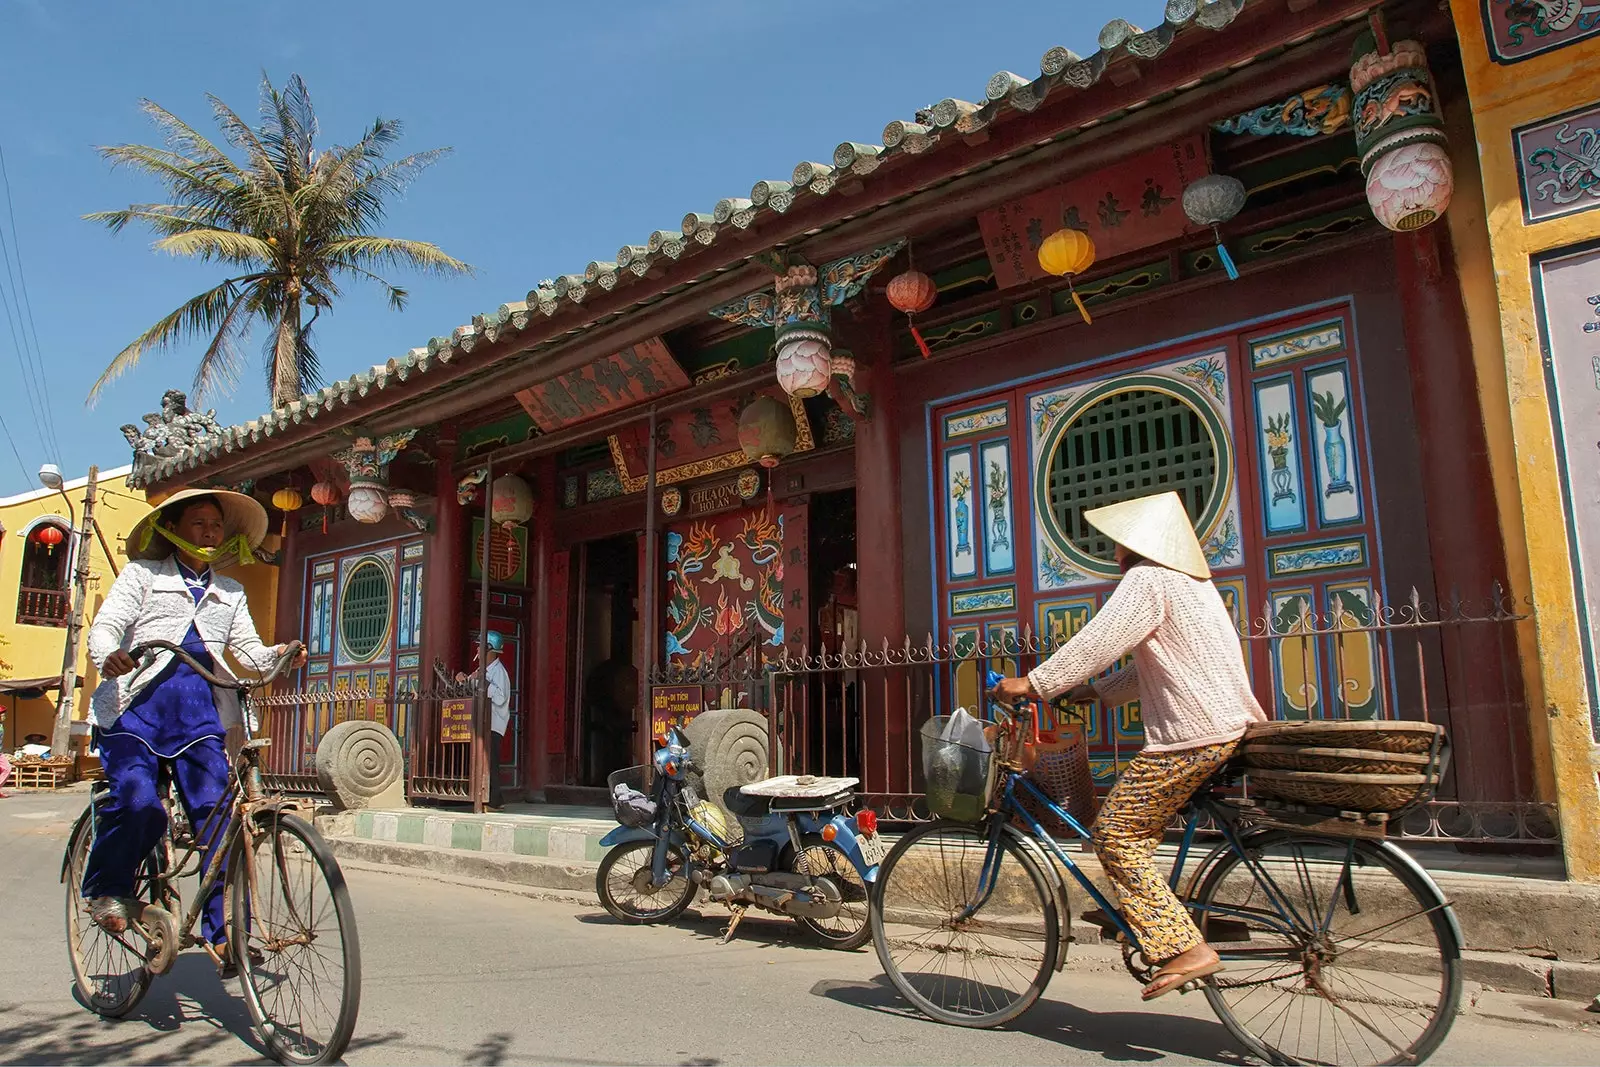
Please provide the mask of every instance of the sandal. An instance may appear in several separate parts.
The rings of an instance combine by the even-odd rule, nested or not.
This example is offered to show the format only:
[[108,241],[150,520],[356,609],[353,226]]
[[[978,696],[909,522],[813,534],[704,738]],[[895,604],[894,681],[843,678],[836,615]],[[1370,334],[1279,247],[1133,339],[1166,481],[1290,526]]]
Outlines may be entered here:
[[1141,999],[1147,1002],[1158,998],[1191,982],[1225,971],[1225,965],[1219,958],[1209,962],[1178,970],[1169,970],[1164,967],[1158,971],[1141,995]]
[[[237,962],[226,943],[213,946],[213,950],[221,957],[222,961],[218,969],[220,979],[229,980],[238,977],[239,972]],[[255,946],[250,946],[247,950],[251,967],[256,968],[262,966],[265,961],[263,954]]]
[[123,898],[111,896],[103,896],[94,898],[88,902],[88,910],[92,921],[102,929],[111,934],[122,934],[128,929],[130,918],[127,905]]

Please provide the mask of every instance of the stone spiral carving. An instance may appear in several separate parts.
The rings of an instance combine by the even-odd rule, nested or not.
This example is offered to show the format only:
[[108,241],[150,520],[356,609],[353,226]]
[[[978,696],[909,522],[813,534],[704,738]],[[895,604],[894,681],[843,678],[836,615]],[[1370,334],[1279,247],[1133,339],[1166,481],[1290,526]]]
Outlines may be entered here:
[[763,716],[748,709],[715,709],[706,711],[690,720],[685,729],[695,761],[702,774],[706,798],[720,805],[726,790],[769,777],[769,743],[767,722]]
[[403,756],[400,744],[392,731],[378,723],[362,720],[351,720],[334,725],[322,738],[317,747],[315,763],[320,786],[339,808],[347,810],[404,805]]

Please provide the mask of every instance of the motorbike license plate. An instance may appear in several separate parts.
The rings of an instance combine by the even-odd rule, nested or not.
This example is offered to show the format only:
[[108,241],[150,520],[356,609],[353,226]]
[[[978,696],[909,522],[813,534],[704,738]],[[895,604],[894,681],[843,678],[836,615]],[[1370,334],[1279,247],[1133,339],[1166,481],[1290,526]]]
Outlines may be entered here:
[[880,836],[875,833],[869,835],[864,833],[857,838],[865,861],[868,866],[876,866],[882,863],[886,855],[886,848]]

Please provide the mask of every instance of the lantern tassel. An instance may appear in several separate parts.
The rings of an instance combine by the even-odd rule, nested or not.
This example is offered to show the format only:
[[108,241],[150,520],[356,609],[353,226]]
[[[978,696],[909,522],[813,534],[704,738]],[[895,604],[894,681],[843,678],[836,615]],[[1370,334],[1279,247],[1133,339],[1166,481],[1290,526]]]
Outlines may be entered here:
[[1239,280],[1239,272],[1221,237],[1219,228],[1214,225],[1213,231],[1217,241],[1216,250],[1220,261],[1230,280]]
[[1069,294],[1076,308],[1082,317],[1086,324],[1092,324],[1092,318],[1080,296],[1076,292],[1069,282]]
[[931,358],[931,351],[929,347],[913,322],[910,325],[910,332],[920,352],[923,359],[927,359]]

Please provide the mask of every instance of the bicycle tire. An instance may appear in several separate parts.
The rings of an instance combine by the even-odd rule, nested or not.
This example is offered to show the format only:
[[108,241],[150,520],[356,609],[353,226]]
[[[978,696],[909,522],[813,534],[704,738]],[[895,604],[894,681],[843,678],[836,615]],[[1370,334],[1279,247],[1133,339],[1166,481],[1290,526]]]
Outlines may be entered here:
[[[1261,909],[1261,917],[1234,893],[1219,895],[1234,874],[1234,885],[1262,885],[1235,850],[1219,856],[1193,898],[1202,935],[1211,927],[1237,944],[1241,926],[1257,947],[1229,950],[1227,942],[1216,945],[1229,968],[1203,986],[1208,1001],[1228,1032],[1253,1055],[1269,1063],[1420,1064],[1440,1046],[1455,1019],[1461,993],[1461,942],[1448,904],[1431,879],[1387,842],[1330,837],[1291,830],[1272,829],[1255,832],[1242,842],[1297,911],[1314,916],[1324,928],[1317,937],[1285,933],[1282,919]],[[1326,1007],[1308,1033],[1316,1048],[1288,1047],[1290,1017],[1298,1018],[1301,1037],[1307,1037],[1307,1011]],[[1277,991],[1280,998],[1245,1017],[1245,1008],[1258,993]],[[1335,934],[1340,918],[1359,919],[1360,932]],[[1400,989],[1414,979],[1418,1003],[1408,1009]],[[1438,957],[1437,974],[1424,970],[1430,939]],[[1377,940],[1390,931],[1400,950],[1384,952]],[[1396,1028],[1407,1018],[1417,1020],[1415,1035],[1408,1038]],[[1329,866],[1312,869],[1309,853],[1325,854]],[[1284,944],[1281,963],[1273,964],[1272,939]],[[1382,888],[1387,875],[1404,893]],[[1276,876],[1293,871],[1293,880]]]
[[[89,917],[81,891],[82,875],[93,840],[91,810],[87,806],[72,828],[63,860],[62,881],[65,887],[66,942],[78,997],[86,1008],[105,1018],[125,1018],[144,998],[154,977],[146,965],[147,956],[134,948],[140,936],[131,929],[119,937],[98,928]],[[135,896],[147,903],[157,903],[155,877],[159,870],[159,851],[147,858],[135,880]],[[85,940],[104,947],[104,966],[94,965],[100,953],[85,949]],[[115,992],[107,995],[105,982],[96,982],[96,978],[116,981]],[[128,970],[119,971],[123,964],[115,961],[126,958]]]
[[[871,936],[870,911],[871,888],[856,869],[854,862],[842,848],[815,833],[802,836],[800,850],[792,855],[790,867],[793,872],[812,876],[821,875],[833,879],[843,898],[840,912],[833,919],[825,920],[796,915],[794,920],[824,947],[841,951],[853,951],[860,948]],[[809,869],[819,862],[823,865],[821,870]]]
[[[264,811],[255,816],[257,835],[253,842],[241,833],[227,871],[231,916],[229,942],[251,1020],[273,1058],[285,1064],[325,1064],[339,1060],[354,1032],[361,996],[361,957],[353,907],[341,869],[321,835],[303,818],[277,811]],[[311,1033],[298,995],[292,1016],[285,1011],[275,968],[304,967],[307,950],[328,939],[314,920],[329,909],[339,944],[337,955],[342,977],[334,984],[323,969],[314,985],[338,985],[339,1001],[329,1018],[315,1020],[316,1033]],[[278,909],[276,895],[292,897],[297,876],[289,867],[292,861],[309,891],[319,882],[326,888],[322,903],[308,893],[303,905]],[[319,950],[318,961],[328,964],[333,957]],[[263,857],[271,861],[264,871],[257,864]],[[251,895],[253,868],[255,897]]]
[[[881,965],[897,990],[923,1015],[942,1023],[973,1028],[994,1028],[1015,1019],[1038,1001],[1055,969],[1061,947],[1061,929],[1055,889],[1031,851],[1006,827],[1001,830],[998,885],[980,907],[1000,904],[1000,893],[1012,905],[1031,890],[1039,905],[1038,944],[1033,948],[1033,928],[1022,920],[1006,916],[991,927],[1000,938],[1017,946],[1004,953],[992,949],[974,950],[958,942],[974,930],[975,916],[956,929],[950,917],[970,903],[989,843],[985,827],[937,821],[902,836],[884,859],[869,905],[870,928]],[[946,961],[1017,960],[1004,965],[1023,976],[1036,965],[1024,990],[1001,1001],[992,995],[997,986],[963,976],[952,982]],[[949,932],[942,945],[926,949],[939,962],[939,971],[909,973],[895,955],[895,946],[904,944],[910,952],[921,938],[906,938],[904,928],[941,916],[937,929]],[[941,905],[918,899],[940,884],[951,898]],[[905,863],[907,885],[923,888],[897,892],[895,875]],[[932,996],[955,993],[956,1004],[936,1002]],[[960,863],[960,877],[952,879],[951,859]],[[929,868],[937,861],[943,876],[931,878]],[[929,838],[950,838],[929,850]],[[994,963],[995,975],[999,976],[1002,964]],[[1020,869],[1020,879],[1009,871]]]
[[[698,887],[688,875],[688,861],[679,848],[669,845],[668,858],[669,873],[677,863],[679,873],[660,889],[647,892],[649,896],[661,895],[667,902],[665,906],[654,910],[643,910],[628,906],[617,896],[617,888],[611,884],[611,875],[620,861],[636,852],[643,852],[642,862],[636,863],[628,872],[622,885],[634,888],[637,896],[646,896],[646,891],[636,889],[638,874],[650,872],[655,844],[651,839],[621,843],[612,848],[601,861],[596,876],[596,891],[605,910],[619,921],[631,925],[644,925],[668,922],[682,914],[693,900]],[[674,896],[669,896],[675,881],[683,883]]]

